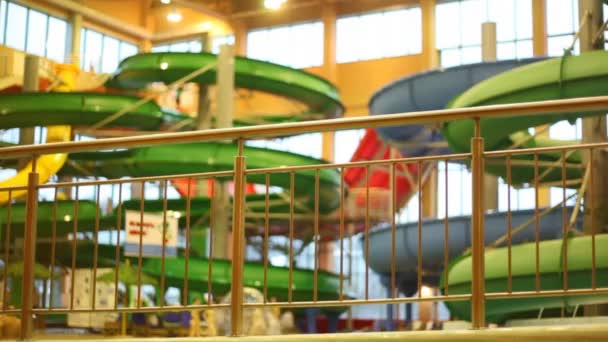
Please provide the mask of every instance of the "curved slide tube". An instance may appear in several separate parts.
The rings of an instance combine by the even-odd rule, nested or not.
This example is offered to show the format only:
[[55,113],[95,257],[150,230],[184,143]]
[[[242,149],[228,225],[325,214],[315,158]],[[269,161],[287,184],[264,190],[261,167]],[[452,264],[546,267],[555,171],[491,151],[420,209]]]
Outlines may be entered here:
[[[395,242],[396,258],[395,268],[398,288],[408,296],[413,295],[417,289],[418,241],[418,222],[397,225]],[[422,257],[423,281],[428,285],[438,286],[439,278],[444,272],[445,254],[444,250],[445,236],[445,219],[433,219],[422,222]],[[368,263],[371,268],[385,276],[391,278],[392,225],[383,225],[369,233],[369,249],[375,252],[370,254]],[[449,221],[448,244],[448,256],[450,260],[462,254],[471,244],[471,222],[469,216],[451,217]],[[486,244],[491,243],[508,233],[507,212],[498,212],[485,215],[485,238]],[[560,210],[551,212],[539,219],[539,233],[541,239],[553,239],[561,237],[562,227],[562,212]],[[513,236],[512,244],[521,243],[535,239],[535,229],[533,224]],[[534,210],[512,211],[512,228],[518,227],[534,215]],[[365,243],[364,237],[361,237],[360,243]],[[569,214],[573,211],[570,207]],[[579,223],[583,220],[579,217]],[[452,290],[450,283],[450,295]]]
[[[370,99],[369,106],[372,115],[444,109],[453,98],[462,93],[474,85],[488,78],[508,70],[537,61],[540,59],[526,59],[473,64],[429,71],[400,79],[378,90]],[[376,129],[385,141],[401,152],[403,156],[415,157],[434,154],[445,154],[450,153],[450,149],[445,147],[435,148],[428,146],[432,143],[441,143],[445,141],[439,130],[423,125],[407,125],[405,126],[381,127]]]
[[[449,106],[455,108],[561,99],[570,98],[608,95],[608,51],[595,51],[583,53],[578,56],[569,56],[542,61],[503,73],[478,84],[459,96]],[[486,150],[506,149],[529,135],[526,129],[565,120],[574,120],[581,117],[597,115],[605,115],[605,111],[592,113],[563,113],[544,115],[534,115],[502,118],[482,119],[480,123]],[[474,127],[472,120],[461,120],[444,124],[443,133],[454,152],[469,152],[470,139],[473,135]],[[520,184],[534,179],[534,166],[514,165],[512,169],[512,179],[514,184]],[[545,147],[563,145],[567,142],[541,137],[535,137],[522,144],[522,147]],[[561,177],[561,168],[550,168],[543,181],[560,181]],[[488,164],[487,171],[503,177],[506,173],[505,163],[500,165]],[[561,160],[561,152],[539,154],[540,160],[551,161]],[[570,168],[567,175],[568,179],[582,178],[582,168]],[[583,158],[579,150],[567,158],[567,162],[580,164]],[[513,156],[514,159],[532,160],[532,155]],[[539,167],[539,173],[544,173],[547,167]]]
[[[592,261],[592,236],[583,236],[572,238],[539,242],[540,270],[540,290],[563,290],[567,275],[567,288],[571,290],[593,288]],[[593,294],[558,296],[540,296],[524,298],[495,299],[487,300],[485,305],[486,319],[490,322],[501,323],[511,317],[533,312],[535,318],[541,309],[554,309],[582,305],[608,303],[608,293]],[[514,292],[536,290],[536,263],[530,262],[536,258],[536,243],[527,243],[512,247],[512,288]],[[508,251],[506,247],[485,252],[485,293],[508,292]],[[472,259],[468,255],[452,261],[447,278],[450,294],[458,294],[471,293],[471,271]],[[604,288],[608,286],[608,248],[596,248],[596,288]],[[471,320],[470,301],[461,302],[445,302],[452,314],[466,320]],[[608,242],[608,234],[598,234],[595,239],[596,246],[606,246]],[[564,242],[567,246],[567,262],[564,257]],[[444,289],[446,280],[443,276],[441,285]]]
[[[38,157],[35,162],[31,161],[13,177],[0,182],[0,187],[16,187],[28,185],[28,175],[35,167],[39,177],[39,183],[45,183],[48,179],[59,171],[67,159],[67,154],[63,153],[47,155]],[[78,69],[72,65],[57,65],[58,77],[62,80],[62,84],[56,88],[61,92],[67,92],[72,90],[75,84]],[[67,126],[52,126],[47,129],[46,143],[61,142],[71,141],[71,127]],[[0,192],[0,206],[7,203],[12,200],[27,195],[27,190],[15,190],[10,192],[6,191]],[[8,113],[2,112],[3,116]]]
[[[369,103],[370,113],[374,115],[442,109],[456,96],[481,81],[507,70],[534,62],[540,59],[525,59],[520,60],[473,64],[429,71],[400,79],[378,90],[371,98]],[[445,144],[441,131],[424,125],[407,125],[405,126],[381,127],[376,129],[385,141],[393,147],[399,150],[402,155],[409,157],[416,157],[437,154],[446,154],[451,153],[451,149],[447,147],[430,147],[435,143]],[[369,265],[373,270],[385,275],[390,272],[391,244],[391,236],[383,228],[380,232],[370,234],[370,245],[381,246],[370,258]],[[417,246],[411,246],[397,254],[397,265],[416,265],[415,261],[406,256],[417,255]],[[416,275],[409,269],[398,275],[400,286],[404,289],[409,289],[416,286]],[[429,255],[423,255],[424,262],[433,265],[432,272],[437,273],[441,268],[437,266],[443,263],[443,256],[437,251],[432,251]],[[405,236],[416,234],[416,229],[412,230],[412,225],[397,225],[397,234]],[[410,196],[411,192],[416,191],[416,187],[404,187],[410,194],[398,194],[398,196],[406,198]],[[465,247],[454,247],[449,250],[454,253],[461,253]],[[426,230],[432,229],[434,220],[424,224]],[[467,218],[454,218],[454,223]],[[436,236],[443,236],[438,229]],[[397,243],[397,252],[401,248]],[[435,276],[433,283],[438,283]],[[443,225],[443,221],[435,223]],[[410,252],[409,248],[416,248]],[[431,248],[425,247],[424,251]]]
[[[560,58],[537,63],[502,74],[479,84],[457,98],[452,104],[456,107],[547,100],[552,99],[608,95],[608,51],[594,51],[575,56]],[[563,289],[567,263],[568,279],[568,289],[593,287],[590,279],[592,274],[591,237],[586,236],[567,240],[568,248],[568,262],[563,261],[563,239],[546,241],[540,244],[540,258],[541,289],[546,290]],[[590,115],[606,115],[604,111],[597,113],[567,113],[481,120],[483,134],[487,149],[499,149],[518,140],[517,132],[531,126],[537,126],[561,120],[571,120]],[[569,305],[603,303],[608,300],[605,295],[592,294],[583,296],[523,298],[507,303],[503,300],[489,301],[486,311],[488,321],[501,322],[511,316],[545,308],[557,308]],[[536,270],[529,261],[535,259],[535,244],[523,244],[512,251],[514,291],[536,291]],[[492,268],[486,270],[487,292],[504,291],[507,281],[507,248],[501,248],[486,252],[485,261]],[[447,279],[441,281],[448,284],[451,293],[455,286],[459,294],[466,290],[465,279],[470,279],[471,259],[469,255],[451,263]],[[468,143],[463,140],[471,138],[473,122],[465,121],[447,123],[443,131],[455,150],[468,150]],[[529,166],[519,166],[513,170],[514,182],[525,182],[533,178],[533,168]],[[564,142],[547,139],[536,138],[529,141],[523,147],[539,147],[556,145]],[[447,306],[461,317],[471,319],[463,310],[470,304],[464,302],[457,304],[451,303]],[[598,251],[596,272],[602,272],[606,266],[606,254]],[[544,153],[539,156],[544,160],[559,160],[561,154]],[[582,157],[578,150],[566,161],[580,164]],[[581,177],[582,168],[568,171],[567,178]],[[546,180],[561,179],[561,171],[548,174]],[[607,239],[605,235],[598,235],[596,243],[600,244]],[[604,286],[604,277],[598,277],[598,287]],[[502,168],[488,170],[500,175]],[[532,156],[520,156],[529,160]],[[536,77],[522,77],[532,74]]]
[[[311,113],[320,113],[329,118],[339,116],[343,113],[344,108],[339,99],[338,91],[334,85],[324,79],[303,71],[272,63],[240,57],[235,57],[235,87],[263,91],[283,96],[303,103],[307,105]],[[134,89],[141,88],[153,82],[161,82],[169,84],[205,66],[217,62],[217,55],[209,53],[151,53],[136,55],[128,58],[121,62],[118,69],[113,78],[108,81],[106,85],[110,87],[125,89]],[[207,85],[216,83],[216,70],[211,70],[194,79],[193,82]]]

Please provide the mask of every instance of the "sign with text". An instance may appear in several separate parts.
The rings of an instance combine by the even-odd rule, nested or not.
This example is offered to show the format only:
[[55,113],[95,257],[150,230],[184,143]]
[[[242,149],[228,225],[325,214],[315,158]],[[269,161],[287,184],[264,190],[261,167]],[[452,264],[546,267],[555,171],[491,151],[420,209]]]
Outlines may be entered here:
[[125,255],[132,256],[138,256],[140,251],[140,240],[141,242],[141,252],[142,256],[153,257],[161,257],[163,252],[163,239],[164,241],[164,252],[166,257],[173,257],[177,255],[178,218],[168,213],[164,219],[162,213],[143,213],[143,221],[140,211],[125,211],[125,230],[126,234]]

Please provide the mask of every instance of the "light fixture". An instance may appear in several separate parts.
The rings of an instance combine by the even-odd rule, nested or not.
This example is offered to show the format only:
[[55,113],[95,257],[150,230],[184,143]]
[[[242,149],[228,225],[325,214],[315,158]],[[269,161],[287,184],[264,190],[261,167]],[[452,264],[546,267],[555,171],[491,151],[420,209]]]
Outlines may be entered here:
[[268,9],[272,10],[276,10],[280,9],[282,5],[287,1],[285,0],[264,0],[264,6]]
[[171,2],[171,0],[161,0],[159,1],[163,4],[170,4]]
[[204,22],[200,24],[201,29],[205,31],[209,31],[212,27],[213,26],[211,22],[207,21]]
[[182,20],[182,16],[180,12],[175,9],[174,9],[170,11],[167,16],[167,20],[170,22],[176,23],[181,21]]

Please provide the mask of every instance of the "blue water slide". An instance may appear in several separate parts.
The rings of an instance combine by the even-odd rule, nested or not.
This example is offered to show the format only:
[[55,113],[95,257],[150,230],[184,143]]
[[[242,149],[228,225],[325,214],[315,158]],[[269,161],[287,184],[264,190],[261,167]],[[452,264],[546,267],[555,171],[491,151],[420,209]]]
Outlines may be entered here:
[[[479,82],[510,69],[541,60],[539,57],[527,59],[480,63],[453,67],[445,69],[437,69],[402,78],[387,85],[378,90],[369,101],[370,114],[375,115],[410,112],[443,109],[454,98]],[[437,128],[424,125],[408,125],[377,128],[377,131],[386,142],[400,151],[404,156],[415,157],[433,154],[447,154],[452,152],[448,147],[433,147],[431,143],[445,141]]]

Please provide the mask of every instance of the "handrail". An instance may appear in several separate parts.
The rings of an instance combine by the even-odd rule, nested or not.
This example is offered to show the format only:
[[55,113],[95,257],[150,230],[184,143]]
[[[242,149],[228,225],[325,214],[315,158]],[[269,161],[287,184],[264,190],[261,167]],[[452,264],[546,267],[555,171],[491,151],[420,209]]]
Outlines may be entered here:
[[128,148],[177,143],[184,143],[202,141],[242,139],[282,135],[286,135],[306,133],[410,124],[419,124],[468,119],[481,119],[510,116],[515,116],[535,114],[540,115],[573,112],[588,112],[608,110],[608,96],[600,96],[560,100],[474,107],[470,108],[447,109],[350,118],[333,119],[305,122],[264,125],[248,127],[230,128],[174,133],[163,133],[138,136],[102,139],[91,141],[70,142],[39,145],[26,145],[0,148],[0,160],[13,158],[62,152],[78,152],[117,148]]

